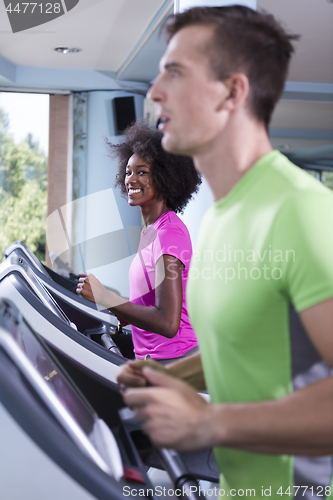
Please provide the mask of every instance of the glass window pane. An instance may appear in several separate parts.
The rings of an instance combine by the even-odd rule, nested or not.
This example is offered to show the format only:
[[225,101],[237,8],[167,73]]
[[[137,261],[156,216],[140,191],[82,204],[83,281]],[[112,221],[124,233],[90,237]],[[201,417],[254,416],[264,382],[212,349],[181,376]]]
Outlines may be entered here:
[[333,190],[333,172],[331,171],[322,171],[322,182],[328,187]]
[[320,180],[320,171],[316,170],[304,169],[305,172],[319,180]]
[[22,240],[40,260],[45,261],[45,224],[47,213],[47,169],[49,114],[49,95],[43,94],[0,92],[0,223],[1,227],[0,242],[0,262],[4,251],[14,240]]

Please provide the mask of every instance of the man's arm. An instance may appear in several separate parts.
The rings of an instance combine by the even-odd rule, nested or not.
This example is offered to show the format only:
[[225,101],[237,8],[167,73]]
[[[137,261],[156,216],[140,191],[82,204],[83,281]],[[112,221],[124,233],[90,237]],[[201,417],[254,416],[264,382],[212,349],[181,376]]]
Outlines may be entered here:
[[[333,454],[333,376],[296,391],[283,399],[251,403],[209,405],[186,384],[144,367],[143,374],[149,383],[156,386],[139,389],[127,389],[124,395],[125,403],[134,408],[138,417],[144,421],[144,428],[156,445],[173,447],[180,450],[192,450],[212,446],[222,446],[269,454],[322,455]],[[300,317],[311,339],[318,351],[329,364],[333,365],[333,298],[299,313]]]

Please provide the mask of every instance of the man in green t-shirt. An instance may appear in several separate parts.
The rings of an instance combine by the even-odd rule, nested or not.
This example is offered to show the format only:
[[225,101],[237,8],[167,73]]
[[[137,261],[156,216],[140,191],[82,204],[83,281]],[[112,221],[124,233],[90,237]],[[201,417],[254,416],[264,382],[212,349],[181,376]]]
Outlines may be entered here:
[[[296,36],[288,35],[271,16],[238,6],[215,8],[194,8],[172,17],[167,24],[168,47],[161,61],[160,74],[149,93],[150,98],[161,105],[160,118],[164,148],[172,153],[192,155],[197,169],[206,177],[216,201],[204,218],[192,261],[187,292],[189,314],[200,343],[200,354],[169,365],[165,373],[138,363],[126,364],[119,376],[119,382],[128,387],[124,393],[124,400],[143,421],[144,428],[155,444],[183,450],[193,450],[212,446],[221,471],[220,486],[226,496],[266,496],[278,499],[286,496],[321,497],[331,495],[333,439],[333,193],[293,165],[270,145],[267,130],[273,109],[282,92],[293,48],[291,42]],[[199,391],[207,387],[211,398],[209,405],[190,385]]]

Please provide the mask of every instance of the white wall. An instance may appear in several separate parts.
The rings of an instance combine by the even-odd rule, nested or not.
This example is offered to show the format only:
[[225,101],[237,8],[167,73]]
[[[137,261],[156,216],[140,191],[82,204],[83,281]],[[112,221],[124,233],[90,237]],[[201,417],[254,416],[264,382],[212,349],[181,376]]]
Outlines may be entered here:
[[186,225],[190,233],[193,249],[196,247],[197,239],[203,216],[213,203],[213,196],[211,191],[206,180],[205,181],[204,177],[198,193],[197,192],[185,209],[184,214],[180,215],[180,217]]

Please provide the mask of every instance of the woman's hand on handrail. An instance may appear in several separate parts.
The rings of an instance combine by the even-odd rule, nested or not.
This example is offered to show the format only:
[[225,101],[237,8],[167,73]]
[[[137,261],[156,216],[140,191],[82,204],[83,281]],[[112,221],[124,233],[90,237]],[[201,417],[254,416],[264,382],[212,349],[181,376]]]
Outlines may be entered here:
[[120,305],[128,301],[127,300],[107,290],[101,282],[92,274],[84,272],[79,273],[79,277],[80,276],[78,285],[76,291],[76,293],[80,295],[84,298],[99,305],[100,305],[106,309]]

